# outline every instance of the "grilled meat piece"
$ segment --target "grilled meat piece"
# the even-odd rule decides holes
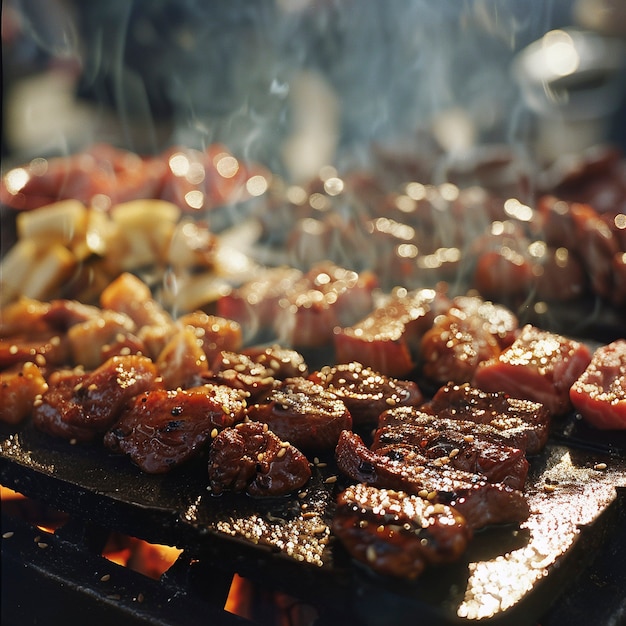
[[[475,386],[486,391],[500,391],[518,398],[525,398],[544,404],[553,415],[562,415],[572,408],[569,393],[570,388],[586,368],[591,359],[591,354],[586,345],[551,332],[541,330],[527,323],[513,344],[497,357],[478,366],[473,381]]]
[[[49,388],[39,367],[34,362],[27,362],[0,372],[0,420],[10,424],[18,424],[31,415],[34,402]]]
[[[280,496],[294,491],[305,485],[311,476],[311,470],[308,460],[295,446],[283,441],[268,429],[267,425],[256,422],[246,422],[221,431],[213,441],[209,455],[208,471],[212,490],[217,495],[226,490],[245,491],[252,496]]]
[[[135,396],[122,413],[119,420],[104,436],[104,445],[113,451],[126,454],[146,473],[164,473],[196,455],[217,432],[243,420],[245,401],[243,394],[225,386],[205,385],[185,390],[170,390],[154,389]]]
[[[352,428],[352,417],[342,400],[336,395],[310,380],[299,377],[284,380],[255,403],[248,406],[246,413],[251,420],[266,423],[273,432],[282,440],[292,442],[298,449],[320,451],[331,450],[336,446],[341,430]]]
[[[406,377],[415,367],[422,335],[431,327],[436,316],[449,308],[450,302],[446,296],[432,289],[419,289],[408,293],[403,289],[397,289],[386,302],[372,311],[369,315],[353,326],[343,328],[334,334],[334,344],[337,362],[345,363],[358,362],[390,377]]]
[[[419,408],[423,411],[435,415],[439,418],[470,422],[458,427],[470,434],[476,430],[476,424],[485,425],[496,430],[507,444],[520,449],[531,455],[540,452],[547,442],[550,426],[550,415],[546,407],[540,403],[512,397],[502,392],[487,392],[465,383],[461,385],[452,384],[444,385],[436,392],[431,401]]]
[[[382,412],[393,406],[416,406],[422,403],[423,396],[415,381],[406,381],[388,377],[358,363],[352,362],[347,364],[340,364],[333,367],[326,366],[310,375],[309,379],[319,384],[339,397],[344,402],[351,414],[354,426],[376,424],[379,416]]]
[[[381,415],[381,424],[375,432],[371,449],[379,452],[383,449],[389,449],[394,446],[409,446],[431,463],[482,475],[490,482],[499,482],[515,489],[523,489],[528,471],[529,464],[522,450],[503,444],[503,437],[492,428],[482,425],[438,418],[411,408],[392,409]]]
[[[607,345],[602,346],[596,349],[589,365],[570,389],[570,398],[575,408],[587,422],[600,429],[626,429],[626,339],[619,339]]]
[[[207,375],[207,380],[245,391],[253,399],[269,391],[278,384],[274,378],[271,371],[262,364],[256,362],[244,354],[226,351],[222,351],[212,362],[210,371]]]
[[[195,311],[181,317],[176,321],[179,326],[191,328],[207,358],[209,363],[222,351],[237,351],[241,349],[243,342],[243,333],[240,325],[236,321],[213,315],[209,315],[201,311]]]
[[[453,508],[440,504],[434,504],[422,498],[399,491],[380,489],[363,484],[349,487],[338,496],[337,507],[332,524],[333,531],[353,557],[379,574],[409,579],[417,578],[427,566],[457,561],[464,552],[472,534],[461,515]]]
[[[39,429],[52,435],[68,439],[74,438],[79,441],[90,441],[103,434],[118,418],[125,404],[133,397],[155,386],[158,374],[156,366],[148,357],[138,355],[114,356],[91,373],[77,373],[73,371],[60,371],[52,373],[48,381],[48,389],[42,395],[41,400],[35,402],[33,412],[33,422]]]
[[[0,338],[0,369],[5,369],[15,365],[35,360],[42,365],[60,366],[68,362],[70,351],[67,336],[56,332],[46,332],[33,334],[27,333]]]
[[[274,344],[270,346],[248,348],[243,350],[243,354],[249,357],[256,363],[265,367],[270,375],[280,380],[296,377],[307,377],[309,373],[308,366],[303,356],[297,351]]]
[[[439,468],[425,465],[422,458],[409,448],[390,451],[391,457],[369,449],[357,434],[343,430],[336,448],[336,458],[339,469],[355,481],[382,488],[402,490],[414,495],[422,495],[432,501],[452,506],[465,518],[469,527],[475,529],[494,524],[520,522],[526,519],[530,513],[527,501],[521,492],[498,483],[490,483],[481,476],[471,473],[443,467]]]
[[[478,364],[498,355],[503,347],[508,347],[514,340],[518,325],[517,318],[505,307],[488,302],[479,297],[464,296],[455,298],[449,310],[435,318],[433,326],[424,335],[421,342],[422,370],[426,377],[440,384],[450,381],[458,383],[469,382],[472,378]]]

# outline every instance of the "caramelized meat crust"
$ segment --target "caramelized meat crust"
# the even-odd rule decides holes
[[[356,362],[346,364],[340,364],[334,367],[326,366],[310,375],[309,379],[321,385],[329,391],[341,398],[350,412],[355,426],[364,425],[375,425],[380,414],[391,406],[417,406],[423,402],[423,396],[416,382],[400,380],[386,376]]]
[[[208,472],[213,493],[219,494],[226,490],[243,491],[254,497],[281,496],[297,490],[306,484],[311,476],[311,470],[307,458],[295,447],[287,442],[282,441],[263,424],[256,422],[245,422],[220,432],[213,441],[209,455]]]
[[[146,473],[164,473],[196,455],[217,432],[243,419],[245,401],[242,394],[225,386],[205,385],[187,390],[172,390],[154,389],[136,396],[124,410],[119,420],[105,435],[104,443],[110,450],[128,455]]]
[[[352,428],[352,417],[344,403],[339,397],[312,381],[299,377],[285,380],[256,402],[247,408],[247,415],[252,420],[267,424],[272,431],[283,440],[291,442],[299,449],[321,451],[328,450],[332,451],[337,443],[341,430]]]
[[[398,491],[376,488],[362,483],[348,488],[339,495],[332,526],[334,532],[351,555],[380,574],[409,579],[417,578],[429,565],[453,562],[461,557],[472,534],[461,515],[451,507],[440,504],[434,504],[417,496]]]

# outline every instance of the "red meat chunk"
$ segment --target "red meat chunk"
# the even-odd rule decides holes
[[[626,429],[626,339],[620,339],[596,349],[589,365],[570,389],[570,397],[574,407],[588,423],[600,429]]]
[[[479,365],[474,376],[473,384],[481,389],[492,392],[501,391],[518,398],[525,398],[544,404],[553,415],[561,415],[572,409],[569,392],[572,385],[584,371],[591,359],[590,349],[583,344],[548,331],[544,331],[527,324],[522,330],[517,340],[497,357]]]

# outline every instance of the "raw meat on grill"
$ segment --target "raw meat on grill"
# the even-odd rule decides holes
[[[514,340],[518,325],[517,318],[505,307],[485,301],[478,297],[463,296],[455,298],[449,310],[435,318],[433,326],[424,335],[421,343],[422,371],[427,378],[440,384],[450,381],[458,383],[469,382],[472,378],[478,364],[498,355],[503,347],[508,347]]]
[[[247,408],[246,413],[251,420],[266,423],[273,432],[282,440],[291,442],[300,450],[328,451],[333,450],[342,431],[352,427],[352,417],[343,401],[336,395],[310,380],[299,377],[283,381]]]
[[[48,385],[40,369],[35,363],[29,361],[0,371],[0,421],[12,424],[18,424],[30,416],[35,402],[48,389]]]
[[[415,579],[429,566],[453,562],[459,559],[465,551],[472,534],[464,519],[454,508],[440,504],[434,504],[425,499],[399,491],[380,489],[363,484],[347,487],[337,498],[337,505],[332,524],[333,531],[350,554],[379,574],[408,579]]]
[[[343,430],[336,448],[336,458],[339,470],[357,482],[383,488],[400,490],[426,497],[432,501],[455,507],[465,518],[470,528],[476,529],[493,524],[520,522],[526,519],[530,513],[528,504],[522,492],[498,483],[490,483],[480,475],[449,468],[424,465],[423,458],[410,449],[394,449],[389,456],[368,449],[358,434]]]
[[[570,397],[574,407],[588,423],[599,429],[626,429],[626,339],[618,339],[611,343],[597,348],[594,352],[590,364],[570,389]]]
[[[554,415],[562,415],[572,408],[569,392],[571,386],[585,369],[591,360],[591,353],[585,344],[527,324],[513,344],[496,358],[480,364],[476,371],[473,381],[474,385],[486,391],[509,393],[513,397],[529,399],[543,404]]]
[[[338,330],[333,337],[337,363],[358,362],[388,376],[399,378],[408,376],[416,366],[420,343],[423,335],[432,325],[436,316],[449,308],[450,301],[444,294],[432,289],[420,289],[408,292],[404,289],[397,289],[386,302],[375,309],[358,323]]]
[[[112,357],[97,369],[89,373],[79,370],[62,370],[52,373],[48,380],[48,389],[35,401],[33,411],[33,423],[41,430],[55,436],[80,441],[90,441],[103,434],[118,418],[127,401],[137,395],[157,385],[158,372],[154,363],[147,357],[138,355]]]
[[[417,406],[423,402],[423,396],[416,382],[396,379],[381,374],[356,362],[333,366],[326,366],[311,374],[309,379],[319,384],[342,399],[350,412],[354,426],[375,425],[380,414],[390,407],[399,406]]]
[[[244,422],[234,427],[223,430],[213,440],[209,455],[208,470],[211,488],[214,494],[219,494],[226,490],[243,491],[252,496],[259,497],[281,496],[299,489],[307,483],[311,476],[311,470],[308,460],[297,448],[281,439],[268,429],[267,425],[256,422]]]
[[[387,411],[381,415],[381,422],[374,434],[371,449],[381,453],[395,446],[409,446],[425,458],[425,462],[483,475],[489,482],[499,482],[516,489],[523,489],[528,471],[529,464],[522,450],[505,444],[503,438],[495,429],[473,423],[442,419],[412,408],[402,407]],[[468,424],[475,428],[467,428]]]
[[[469,435],[473,424],[485,425],[498,431],[509,445],[523,450],[528,454],[535,454],[541,451],[547,442],[550,428],[550,415],[546,407],[540,403],[524,399],[512,397],[502,391],[487,392],[465,383],[461,385],[453,384],[444,385],[438,390],[430,401],[422,406],[421,410],[441,418],[468,422],[467,426],[459,426],[459,428],[467,428]]]
[[[309,373],[309,369],[303,355],[292,349],[283,347],[277,344],[260,347],[252,347],[242,350],[242,353],[250,358],[256,363],[265,367],[272,377],[282,380],[287,378],[300,377],[307,377]]]
[[[146,473],[165,473],[199,453],[218,432],[244,419],[245,395],[224,385],[207,385],[184,390],[152,389],[134,397],[125,408],[116,424],[105,434],[104,443],[109,450],[127,455]]]

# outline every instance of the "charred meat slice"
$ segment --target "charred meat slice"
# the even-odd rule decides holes
[[[522,450],[504,444],[500,435],[494,435],[493,430],[485,426],[464,422],[475,428],[465,430],[458,427],[462,423],[451,420],[446,420],[414,410],[401,408],[388,411],[380,417],[387,418],[387,422],[376,430],[371,449],[379,451],[396,446],[410,446],[430,463],[482,475],[490,482],[499,482],[515,489],[522,489],[528,472],[529,464]],[[394,422],[393,417],[402,411],[403,419]]]
[[[626,339],[619,339],[607,345],[597,348],[594,353],[590,364],[570,389],[570,398],[575,408],[587,422],[599,429],[626,429]]]
[[[225,386],[205,385],[187,390],[152,390],[136,396],[122,414],[119,420],[105,435],[104,443],[110,450],[128,455],[134,463],[147,473],[164,473],[196,455],[210,439],[220,431],[243,419],[245,401],[242,394]]]
[[[427,566],[457,561],[464,552],[472,533],[459,513],[452,508],[441,504],[434,504],[422,498],[399,491],[380,489],[363,484],[349,487],[338,496],[337,506],[332,525],[333,531],[353,557],[379,574],[409,579],[417,578]]]
[[[493,524],[520,522],[528,518],[530,510],[523,494],[519,491],[498,483],[490,483],[481,476],[459,470],[426,466],[418,455],[409,449],[391,451],[391,457],[369,449],[355,432],[343,431],[336,449],[336,459],[340,470],[355,481],[382,488],[402,490],[414,495],[424,496],[430,500],[455,507],[465,518],[470,528],[476,529]]]
[[[267,425],[256,422],[246,422],[221,431],[213,441],[209,456],[208,472],[213,493],[219,494],[226,490],[245,491],[250,495],[258,497],[280,496],[297,490],[306,484],[311,476],[311,470],[307,458],[293,445],[283,441],[268,429]]]
[[[406,377],[415,367],[422,335],[431,327],[436,315],[448,309],[450,302],[446,296],[432,289],[420,289],[409,292],[399,288],[391,296],[388,301],[375,309],[366,317],[356,324],[339,330],[334,337],[334,346],[338,362],[347,363],[356,361],[390,377]]]
[[[310,380],[299,377],[283,381],[255,403],[248,406],[246,413],[251,420],[265,423],[282,440],[291,442],[301,450],[332,451],[336,445],[342,430],[352,428],[352,417],[345,404],[339,397]]]
[[[515,342],[497,357],[479,365],[473,380],[475,386],[486,391],[500,391],[518,398],[525,398],[544,404],[553,415],[561,415],[572,408],[569,395],[570,388],[586,368],[591,359],[591,354],[586,345],[551,332],[541,330],[528,323],[522,330]]]
[[[423,395],[415,382],[396,379],[381,374],[356,362],[345,364],[340,364],[334,367],[326,366],[310,375],[309,379],[319,384],[342,399],[350,412],[355,426],[364,425],[375,425],[380,414],[391,406],[416,406],[422,403]]]
[[[158,373],[155,365],[149,358],[139,355],[114,356],[89,374],[72,371],[53,372],[48,381],[48,389],[34,405],[33,414],[34,424],[41,430],[55,436],[82,441],[89,441],[104,433],[118,418],[125,404],[133,397],[155,386]]]
[[[422,406],[421,410],[441,418],[471,422],[488,426],[497,430],[506,440],[508,444],[523,450],[528,454],[536,454],[544,447],[549,435],[550,415],[546,407],[540,403],[512,397],[505,393],[497,391],[489,392],[481,390],[466,383],[461,385],[452,384],[444,385],[436,392],[431,401]],[[469,435],[472,426],[458,426],[467,430]]]

